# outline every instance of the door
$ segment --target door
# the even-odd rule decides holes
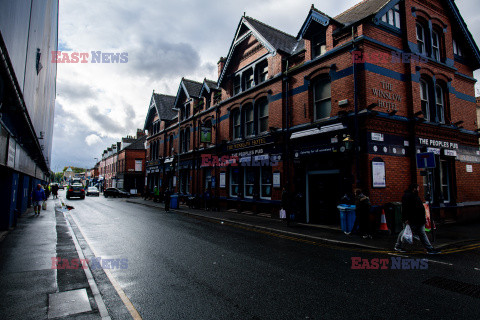
[[[339,216],[336,208],[337,204],[339,185],[339,173],[336,169],[329,171],[320,171],[308,173],[307,180],[307,223],[320,224],[335,224],[339,223]]]

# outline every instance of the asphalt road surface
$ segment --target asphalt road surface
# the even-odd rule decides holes
[[[450,319],[454,318],[477,319],[480,313],[480,250],[476,249],[447,255],[398,257],[387,254],[372,253],[356,249],[308,243],[299,239],[264,233],[206,220],[126,202],[122,199],[88,197],[84,200],[65,200],[76,208],[69,213],[85,240],[83,245],[98,258],[121,260],[120,268],[108,270],[142,319],[387,319]],[[368,267],[383,259],[388,259],[388,269],[352,269],[352,258],[368,259]],[[433,258],[427,262],[417,262],[422,269],[412,269],[410,259]],[[112,286],[107,278],[95,277],[100,287]],[[392,270],[392,258],[398,259],[401,270]],[[116,318],[115,305],[107,301],[112,318]],[[367,266],[362,259],[356,266]]]

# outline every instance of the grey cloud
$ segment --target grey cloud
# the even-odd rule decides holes
[[[75,83],[67,81],[58,81],[58,96],[63,97],[61,98],[67,99],[73,102],[84,101],[90,99],[94,99],[101,91],[97,89],[94,89],[87,85]]]
[[[164,41],[157,35],[154,39],[150,38],[144,38],[137,42],[133,48],[128,53],[128,64],[131,70],[138,75],[146,76],[152,80],[157,80],[163,78],[168,78],[192,72],[200,67],[200,57],[198,53],[190,44],[184,43],[172,43]]]
[[[108,133],[113,134],[120,134],[124,132],[124,127],[119,124],[106,115],[101,113],[98,108],[99,107],[93,106],[89,106],[88,108],[87,106],[88,115],[92,121],[96,123],[101,126],[102,130]]]

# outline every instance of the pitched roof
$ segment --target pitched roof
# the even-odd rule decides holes
[[[172,109],[173,108],[176,97],[167,95],[159,94],[154,93],[153,95],[155,100],[155,102],[160,120],[170,120],[174,118],[176,116],[177,112]]]
[[[204,79],[204,81],[208,86],[211,89],[216,89],[217,87],[217,82],[212,80]]]
[[[334,18],[337,21],[345,25],[349,25],[353,23],[361,20],[379,12],[383,7],[392,0],[364,0],[347,10],[341,13]]]
[[[200,97],[200,92],[202,88],[203,83],[198,82],[191,80],[183,78],[182,81],[189,96],[192,97],[196,97],[196,98]]]
[[[286,33],[270,26],[251,17],[245,16],[245,20],[262,36],[277,50],[280,50],[287,53],[292,53],[297,43],[297,39],[293,36]]]

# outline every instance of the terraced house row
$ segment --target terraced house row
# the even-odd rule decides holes
[[[369,194],[374,206],[400,200],[404,190],[414,181],[422,185],[422,197],[430,197],[435,214],[445,218],[462,219],[478,212],[480,197],[480,157],[473,72],[480,67],[480,52],[453,0],[365,0],[334,18],[311,6],[296,36],[290,35],[248,16],[241,17],[228,54],[218,62],[218,79],[198,81],[181,79],[176,97],[153,92],[144,129],[148,130],[147,147],[147,182],[150,187],[170,188],[184,196],[199,195],[210,189],[223,208],[277,215],[283,188],[289,191],[299,219],[309,223],[338,223],[336,207],[342,197],[359,186]],[[434,168],[422,170],[426,160],[434,162]],[[433,153],[433,158],[419,157],[419,153]]]

